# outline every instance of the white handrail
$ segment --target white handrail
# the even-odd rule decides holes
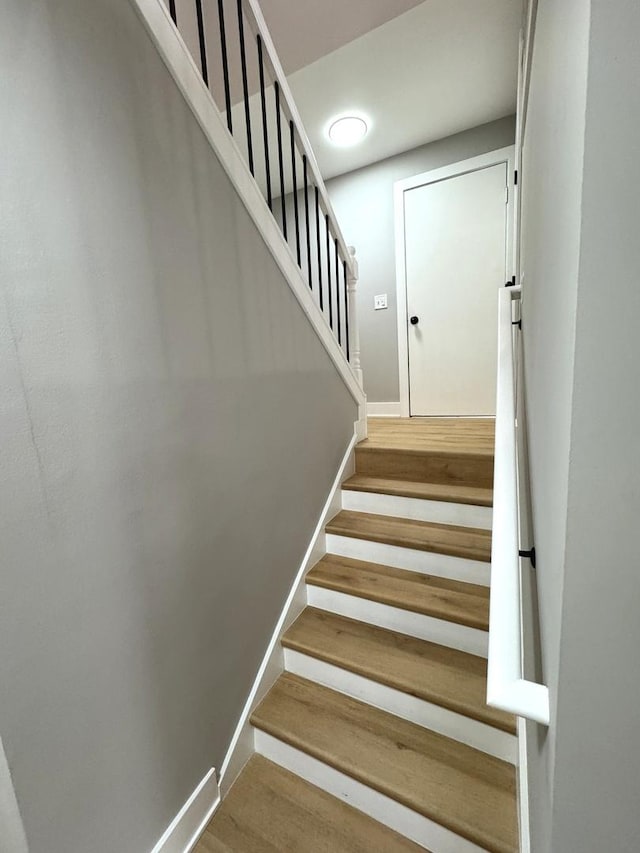
[[[516,422],[516,402],[512,314],[513,301],[520,298],[520,286],[511,286],[500,291],[498,318],[498,357],[495,444],[493,521],[491,564],[491,585],[487,690],[487,703],[508,712],[549,725],[549,692],[546,686],[523,678],[518,501]]]

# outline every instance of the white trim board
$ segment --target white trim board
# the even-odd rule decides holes
[[[336,555],[380,564],[402,569],[485,586],[490,586],[490,563],[383,543],[334,534],[327,534],[327,551]]]
[[[216,777],[215,769],[211,768],[187,800],[153,849],[151,853],[190,853],[213,815],[220,802],[220,792]]]
[[[394,217],[395,239],[398,349],[399,361],[400,417],[410,417],[409,379],[408,315],[407,304],[405,245],[404,194],[407,190],[502,163],[507,163],[507,184],[508,188],[506,250],[506,270],[513,269],[513,242],[514,220],[512,213],[514,198],[514,181],[515,146],[512,145],[436,169],[425,172],[394,183]],[[496,283],[496,290],[504,283]]]
[[[28,853],[28,846],[22,819],[12,780],[9,766],[4,749],[2,738],[0,738],[0,849],[6,853]]]
[[[342,509],[415,520],[492,530],[492,508],[483,506],[400,496],[376,492],[368,492],[347,488],[342,489]]]
[[[366,407],[368,417],[400,417],[401,410],[400,401],[395,401],[393,402],[367,402]]]
[[[530,818],[527,741],[527,719],[518,716],[517,721],[518,755],[517,788],[520,846],[520,853],[531,853]]]
[[[359,408],[359,421],[366,420],[366,397],[352,369],[301,273],[290,247],[284,240],[276,222],[234,139],[231,135],[189,51],[173,23],[163,0],[131,0],[172,76],[217,156],[288,284]],[[366,436],[366,422],[363,429]]]
[[[307,600],[305,577],[307,573],[326,553],[326,537],[324,530],[327,523],[341,508],[341,488],[343,481],[352,475],[355,466],[354,449],[358,439],[357,426],[348,445],[308,547],[280,615],[242,712],[221,768],[220,777],[220,786],[223,798],[254,751],[253,729],[249,721],[252,712],[284,670],[284,654],[280,642],[281,637],[306,606]]]
[[[285,652],[285,667],[287,671],[368,704],[515,765],[518,759],[518,744],[515,736],[479,721],[342,668],[309,655],[287,648]]]
[[[311,756],[260,730],[256,730],[256,752],[367,815],[426,848],[441,853],[487,853],[467,840],[405,806]]]

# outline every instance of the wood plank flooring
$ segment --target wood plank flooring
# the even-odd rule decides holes
[[[300,674],[284,671],[251,714],[251,725],[275,738],[256,741],[274,761],[286,761],[283,743],[299,751],[296,775],[255,754],[244,768],[199,841],[194,853],[416,853],[424,849],[343,802],[346,781],[328,768],[362,784],[349,791],[363,809],[376,791],[415,813],[406,824],[406,831],[441,853],[442,835],[429,820],[460,837],[445,844],[447,851],[466,848],[463,839],[490,853],[517,853],[519,847],[515,767],[504,759],[515,756],[515,718],[486,704],[486,659],[414,636],[436,637],[457,647],[470,631],[488,631],[489,589],[483,586],[327,553],[307,572],[306,583],[314,592],[315,607],[307,606],[280,639],[287,665]],[[487,564],[491,557],[491,533],[487,530],[410,518],[486,519],[489,513],[431,506],[433,500],[489,508],[492,503],[494,421],[489,419],[369,419],[369,438],[355,447],[355,471],[342,488],[371,494],[359,504],[377,512],[339,511],[325,527],[326,534],[367,541],[361,551],[380,561],[395,560],[429,571],[429,565],[468,577],[469,563],[430,557],[433,553]],[[303,754],[327,765],[322,774],[308,776],[327,790],[323,791],[302,778],[310,771]],[[414,551],[409,562],[406,554],[379,545],[396,546]],[[395,630],[375,625],[377,615]],[[379,708],[385,696],[393,714]],[[367,702],[349,697],[351,691],[368,698]],[[449,737],[428,728],[428,721]],[[393,506],[394,516],[383,515]]]
[[[515,770],[505,762],[388,713],[293,675],[284,673],[250,718],[255,726],[431,819],[492,853],[514,853],[517,849],[517,825],[515,809]]]
[[[509,732],[515,734],[515,718],[486,705],[486,661],[479,657],[355,620],[308,607],[288,630],[282,640],[282,646],[307,654],[427,701]]]
[[[258,755],[253,755],[195,847],[194,853],[425,853],[424,849],[286,770]]]
[[[368,476],[356,474],[345,481],[342,488],[347,490],[390,495],[478,506],[492,506],[493,498],[492,489],[452,484],[418,482],[407,480]]]
[[[490,562],[491,552],[491,533],[487,530],[406,519],[352,511],[342,509],[329,523],[326,528],[328,533],[376,542],[486,562]]]
[[[495,422],[493,418],[368,418],[368,438],[358,446],[365,448],[401,449],[407,451],[449,451],[463,454],[467,453],[493,455],[495,435]]]
[[[329,589],[482,630],[488,630],[489,608],[489,589],[486,587],[395,568],[327,553],[307,575],[307,583]]]

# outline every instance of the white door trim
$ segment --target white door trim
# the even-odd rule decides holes
[[[406,283],[404,193],[413,188],[503,163],[507,163],[508,197],[506,247],[506,270],[513,270],[514,219],[513,215],[515,154],[515,146],[513,145],[407,178],[394,183],[394,209],[397,309],[400,405],[400,417],[410,417],[409,398],[409,360],[407,324],[408,320]]]

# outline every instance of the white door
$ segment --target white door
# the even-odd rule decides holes
[[[452,416],[495,415],[497,296],[507,277],[506,264],[508,170],[507,161],[411,187],[403,191],[404,217],[404,247],[409,375],[409,409],[412,416]]]

